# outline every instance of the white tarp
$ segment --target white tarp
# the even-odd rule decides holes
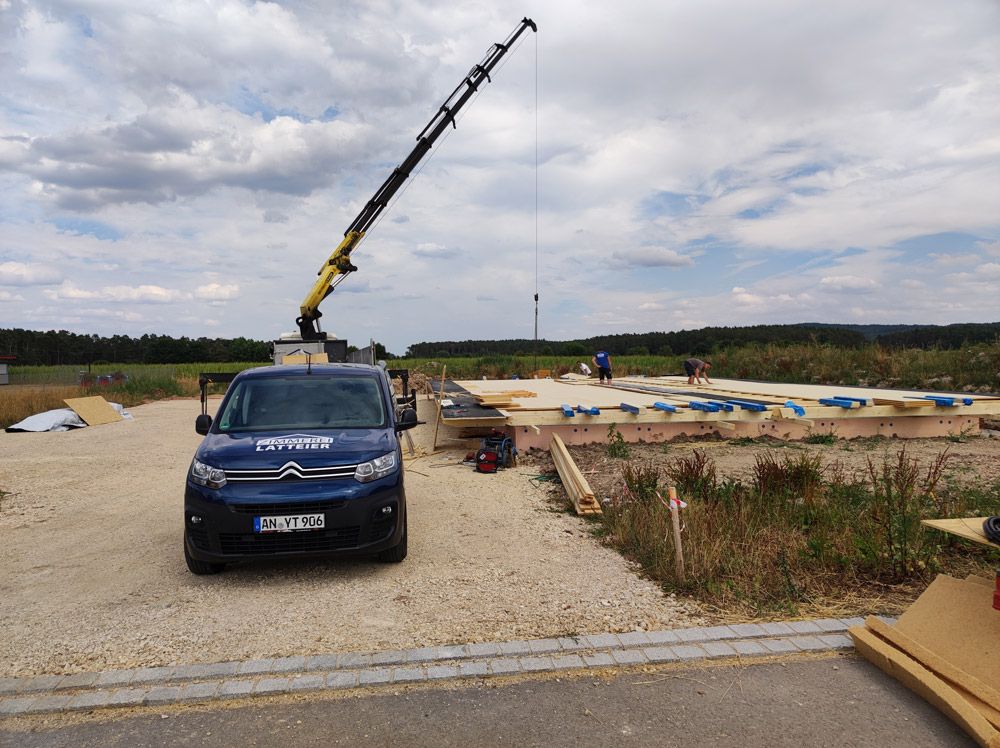
[[[6,432],[30,432],[65,431],[75,428],[82,428],[88,426],[72,409],[64,408],[36,414],[6,428]],[[132,415],[120,404],[108,402],[124,419],[133,419]]]

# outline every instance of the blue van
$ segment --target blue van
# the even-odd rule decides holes
[[[219,573],[227,563],[266,557],[293,557],[371,554],[386,562],[402,562],[407,554],[407,514],[399,433],[418,424],[415,410],[406,407],[397,416],[391,383],[384,369],[360,364],[274,365],[248,370],[234,376],[214,420],[204,412],[196,420],[196,431],[205,436],[189,468],[186,481],[184,520],[184,556],[189,570],[197,575]]]

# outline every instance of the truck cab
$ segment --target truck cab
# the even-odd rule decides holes
[[[391,384],[383,368],[358,364],[319,364],[260,367],[235,375],[215,417],[199,415],[195,430],[204,436],[186,476],[184,519],[184,556],[191,573],[215,574],[232,562],[271,557],[351,556],[373,555],[386,562],[401,562],[407,555],[407,516],[399,432],[417,425],[416,412],[408,407],[397,414]]]

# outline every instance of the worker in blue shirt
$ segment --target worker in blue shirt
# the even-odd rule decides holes
[[[593,364],[598,370],[600,381],[603,385],[606,377],[608,383],[612,382],[612,365],[610,355],[605,351],[598,351],[592,358]]]

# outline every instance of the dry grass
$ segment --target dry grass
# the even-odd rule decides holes
[[[64,399],[83,396],[87,393],[77,386],[12,385],[0,389],[0,426],[5,427],[18,422],[34,414],[54,409],[65,408]]]
[[[773,615],[837,615],[866,610],[899,612],[914,598],[928,575],[938,570],[966,573],[989,571],[984,555],[925,532],[918,522],[926,517],[1000,512],[1000,487],[939,485],[946,454],[922,467],[903,450],[871,465],[866,475],[846,476],[841,470],[825,467],[816,455],[760,453],[746,481],[719,477],[713,460],[700,450],[660,466],[651,462],[627,462],[620,468],[625,488],[606,505],[600,530],[609,543],[639,564],[645,573],[668,589],[691,593],[711,614],[745,619]],[[662,501],[668,484],[677,486],[689,505],[682,513],[685,578],[678,578],[669,512]]]

